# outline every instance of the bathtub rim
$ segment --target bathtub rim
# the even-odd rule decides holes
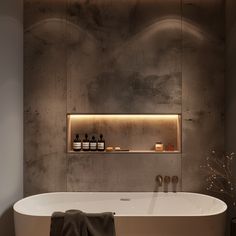
[[[222,207],[221,211],[214,213],[210,214],[182,215],[150,215],[146,214],[132,215],[126,215],[128,214],[123,215],[119,214],[115,215],[115,217],[207,217],[220,215],[226,213],[226,212],[228,208],[227,204],[222,200],[218,198],[206,194],[191,192],[166,192],[168,193],[162,192],[112,192],[85,192],[87,191],[79,192],[63,192],[57,191],[59,192],[48,192],[32,195],[21,199],[14,203],[13,207],[14,213],[15,213],[26,216],[39,217],[50,217],[50,215],[40,215],[27,213],[20,210],[18,209],[17,211],[18,205],[19,205],[32,198],[37,197],[48,195],[53,195],[60,194],[64,195],[69,194],[76,194],[80,193],[85,194],[85,193],[90,194],[110,194],[108,193],[115,194],[152,194],[157,193],[166,194],[170,193],[173,194],[177,194],[196,195],[207,198],[210,198],[216,200],[220,205],[221,203]]]

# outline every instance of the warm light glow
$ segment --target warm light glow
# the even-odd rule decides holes
[[[86,134],[98,136],[102,131],[102,133],[107,141],[106,144],[114,147],[118,146],[123,148],[129,152],[148,153],[146,152],[155,153],[154,146],[157,141],[161,140],[165,144],[174,144],[175,150],[166,152],[172,153],[181,152],[181,114],[80,114],[67,114],[67,148],[68,152],[72,152],[72,145],[75,134],[79,134],[81,138]],[[123,133],[129,137],[124,138]]]
[[[68,117],[72,119],[135,119],[133,120],[140,119],[159,119],[164,120],[168,119],[177,120],[179,116],[180,115],[174,114],[160,114],[156,115],[152,114],[151,115],[147,114],[68,114]]]

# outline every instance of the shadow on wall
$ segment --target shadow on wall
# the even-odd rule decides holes
[[[13,208],[11,207],[5,211],[0,217],[0,235],[3,236],[13,236],[15,235],[14,224],[14,219]],[[10,227],[5,227],[8,226]]]

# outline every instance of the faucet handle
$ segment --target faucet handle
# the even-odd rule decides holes
[[[170,176],[165,176],[164,178],[164,182],[165,184],[169,184],[171,180]]]
[[[173,184],[177,184],[179,181],[179,180],[178,176],[173,176],[172,178],[172,182]]]

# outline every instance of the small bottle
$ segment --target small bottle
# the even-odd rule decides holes
[[[79,134],[76,134],[76,137],[73,142],[73,150],[76,151],[81,151],[81,140],[79,138]]]
[[[105,141],[103,140],[103,136],[104,135],[100,134],[100,140],[98,140],[98,144],[97,147],[98,151],[104,151],[105,149]]]
[[[97,149],[97,142],[94,135],[93,137],[92,135],[92,140],[90,140],[90,151],[96,151]]]
[[[88,134],[85,134],[85,139],[83,141],[82,148],[83,146],[83,151],[89,151],[90,150],[90,146],[89,148],[90,144],[89,146]]]

